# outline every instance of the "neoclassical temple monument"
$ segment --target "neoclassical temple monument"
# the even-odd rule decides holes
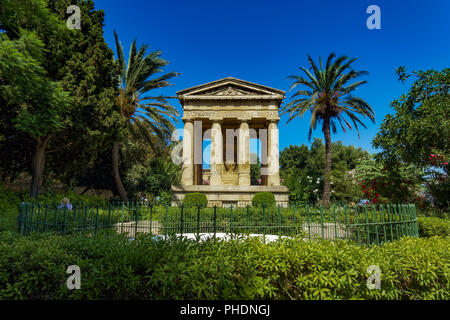
[[[278,110],[284,97],[285,92],[280,90],[229,77],[176,92],[183,109],[184,132],[183,137],[183,154],[182,177],[180,186],[171,186],[174,194],[172,205],[180,205],[186,193],[197,192],[204,193],[208,199],[208,206],[245,206],[251,203],[251,199],[258,192],[265,191],[274,193],[277,204],[284,206],[288,205],[288,188],[280,185],[279,166],[279,137],[277,124],[279,120]],[[258,185],[251,185],[250,172],[250,163],[256,163],[256,157],[250,155],[250,139],[258,139],[260,143],[261,157],[261,171],[262,179]],[[203,143],[205,139],[211,139],[210,170],[203,168]]]

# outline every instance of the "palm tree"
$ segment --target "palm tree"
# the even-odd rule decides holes
[[[162,72],[162,68],[169,63],[160,57],[162,51],[147,52],[148,48],[147,44],[142,45],[138,50],[135,39],[132,43],[130,49],[128,63],[125,62],[123,48],[118,38],[117,32],[114,31],[117,53],[117,62],[119,66],[118,87],[118,94],[116,98],[116,104],[122,116],[125,118],[127,127],[133,138],[138,139],[144,139],[148,144],[154,148],[153,142],[157,139],[168,140],[174,128],[171,120],[177,122],[176,117],[179,116],[179,112],[167,102],[166,97],[160,96],[149,95],[150,90],[166,87],[171,84],[167,81],[179,75],[177,72],[171,72],[152,78],[155,74]],[[119,159],[120,139],[117,139],[113,144],[112,158],[113,172],[116,186],[122,201],[128,201],[127,193],[122,183],[119,172]]]
[[[310,66],[309,70],[300,66],[303,75],[292,75],[287,78],[294,80],[289,89],[292,90],[299,85],[303,85],[302,89],[296,91],[290,99],[289,103],[282,107],[282,114],[290,113],[287,123],[297,117],[302,117],[306,111],[311,110],[311,117],[308,137],[310,141],[312,132],[320,123],[325,139],[326,155],[323,197],[322,201],[324,205],[329,206],[331,188],[330,183],[330,177],[332,160],[331,147],[331,129],[335,134],[337,121],[345,133],[347,128],[351,130],[353,125],[359,135],[358,124],[366,128],[357,115],[361,115],[375,123],[375,115],[373,110],[366,101],[351,94],[360,86],[368,81],[362,80],[349,84],[349,81],[363,75],[368,75],[367,71],[354,71],[350,65],[357,59],[350,59],[344,55],[332,61],[337,56],[332,52],[328,57],[324,70],[321,58],[319,57],[320,70],[309,55],[307,55]]]

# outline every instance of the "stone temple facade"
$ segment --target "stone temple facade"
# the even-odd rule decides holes
[[[278,123],[280,119],[278,111],[284,97],[285,92],[280,90],[230,77],[179,91],[177,95],[183,109],[183,115],[182,119],[184,123],[182,169],[181,186],[171,186],[174,194],[172,205],[180,205],[186,193],[197,192],[203,193],[208,197],[208,206],[245,206],[251,204],[252,197],[258,192],[264,191],[274,193],[277,204],[284,206],[288,206],[288,188],[280,185],[279,166],[279,142]],[[261,171],[262,179],[258,185],[251,185],[250,172],[250,163],[255,163],[255,157],[250,158],[250,139],[258,139],[260,143],[261,159]],[[211,139],[210,170],[203,169],[203,139]]]

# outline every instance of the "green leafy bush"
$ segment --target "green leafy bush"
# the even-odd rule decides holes
[[[162,190],[159,194],[159,199],[158,204],[164,206],[169,206],[171,205],[172,197],[172,192],[170,191],[166,191]]]
[[[0,231],[17,231],[17,220],[19,213],[19,208],[21,200],[19,196],[14,192],[10,190],[6,190],[0,186]]]
[[[275,206],[276,202],[273,193],[269,192],[259,192],[255,194],[255,195],[252,199],[252,205],[255,207],[268,207]]]
[[[72,191],[69,191],[63,194],[50,192],[39,195],[38,202],[43,203],[55,205],[60,205],[62,198],[68,198],[71,204],[80,206],[89,205],[96,205],[105,206],[108,204],[108,200],[101,196],[89,195],[79,195]],[[31,198],[27,195],[23,196],[24,201],[29,202],[36,202],[36,200]]]
[[[0,186],[0,231],[17,231],[17,225],[21,202],[31,202],[35,203],[39,202],[45,206],[54,207],[59,205],[64,197],[68,198],[72,205],[81,207],[86,206],[96,206],[107,207],[108,203],[108,200],[100,196],[80,195],[77,194],[72,191],[68,191],[66,194],[61,194],[49,192],[44,194],[40,194],[38,199],[31,198],[28,194],[21,194],[8,189],[7,190]]]
[[[205,195],[201,193],[189,193],[187,194],[186,194],[183,200],[183,206],[187,208],[195,207],[199,207],[202,208],[207,207],[208,201],[206,195]]]
[[[442,219],[435,217],[418,217],[417,223],[418,221],[419,235],[422,237],[426,237],[437,236],[446,237],[450,236],[450,219]]]
[[[63,236],[47,235],[35,235],[23,237],[11,232],[0,233],[0,299],[450,299],[450,238],[404,238],[399,241],[371,247],[360,247],[346,241],[302,241],[298,239],[285,239],[267,244],[259,239],[198,242],[183,240],[154,241],[147,235],[138,236],[134,242],[122,237],[104,234]],[[81,290],[66,290],[67,267],[74,264],[81,268]],[[375,264],[381,268],[381,290],[369,290],[366,285],[368,277],[367,267]]]

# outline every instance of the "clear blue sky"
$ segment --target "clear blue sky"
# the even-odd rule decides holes
[[[357,91],[358,95],[368,101],[376,113],[376,125],[366,121],[368,128],[360,130],[361,139],[353,132],[333,134],[333,141],[341,140],[345,144],[357,146],[372,152],[371,142],[386,114],[391,112],[390,102],[408,90],[408,86],[398,81],[394,73],[397,66],[405,65],[409,71],[423,69],[442,69],[450,65],[450,0],[407,1],[393,0],[316,0],[312,1],[298,0],[286,1],[248,0],[210,1],[95,0],[96,8],[105,10],[105,39],[115,51],[113,29],[117,30],[126,52],[133,38],[137,38],[138,44],[148,43],[151,50],[163,50],[163,57],[170,62],[166,70],[181,72],[181,76],[173,80],[174,86],[160,90],[160,94],[174,96],[176,91],[224,77],[230,76],[288,91],[290,82],[285,77],[298,72],[298,66],[307,66],[306,54],[309,53],[315,60],[319,55],[326,58],[331,51],[360,59],[353,64],[355,69],[369,71],[368,82]],[[306,113],[304,118],[293,121],[286,125],[286,118],[282,118],[279,124],[280,134],[280,150],[292,144],[309,144],[307,137],[310,115]],[[381,8],[381,30],[369,30],[366,26],[367,15],[366,8],[373,3]],[[313,137],[323,137],[320,129],[313,132]],[[173,100],[174,104],[181,108],[177,100]]]

